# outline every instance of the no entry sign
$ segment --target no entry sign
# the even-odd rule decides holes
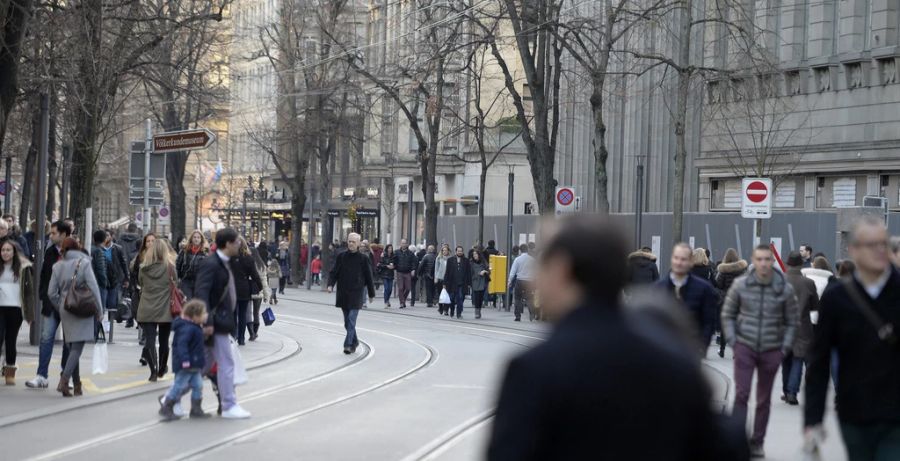
[[[760,219],[767,219],[771,217],[771,206],[773,190],[771,178],[744,178],[742,181],[742,202],[741,213],[743,218]]]

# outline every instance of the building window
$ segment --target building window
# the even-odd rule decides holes
[[[719,81],[711,81],[707,83],[707,93],[708,103],[713,104],[721,102],[720,83]]]
[[[892,84],[897,82],[897,73],[896,58],[890,56],[890,58],[877,59],[878,71],[880,78],[880,84],[885,85]]]
[[[797,95],[802,94],[802,83],[801,74],[799,70],[792,71],[785,72],[785,86],[787,95]]]
[[[741,206],[741,181],[738,179],[713,179],[710,184],[711,193],[710,196],[710,209],[719,211],[732,210],[738,210]]]
[[[834,176],[832,177],[819,177],[817,181],[816,204],[817,208],[838,208],[860,206],[865,190],[866,176]]]
[[[847,89],[853,89],[860,88],[865,86],[865,78],[863,66],[862,62],[856,62],[854,63],[850,63],[845,66],[845,73],[847,80]]]
[[[444,202],[444,206],[443,213],[444,216],[456,216],[456,203],[454,202]]]
[[[796,178],[792,177],[790,178],[782,178],[776,181],[773,202],[775,208],[789,209],[794,208],[802,208],[804,180],[802,177]]]
[[[821,92],[829,91],[832,89],[831,72],[830,67],[823,67],[815,68],[814,71],[817,91]]]
[[[777,96],[777,92],[775,84],[775,79],[774,75],[768,74],[758,76],[758,88],[760,98],[768,98]]]

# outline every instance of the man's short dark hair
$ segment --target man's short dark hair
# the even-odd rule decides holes
[[[58,232],[66,236],[66,237],[71,236],[72,232],[72,227],[68,223],[63,220],[59,220],[55,222],[50,226],[56,228]]]
[[[494,247],[495,245],[495,241],[493,240],[489,240],[488,242],[488,246],[490,247]]]
[[[136,233],[138,230],[138,228],[136,224],[134,223],[129,223],[127,227],[127,232],[132,233]]]
[[[627,240],[617,226],[602,217],[590,215],[578,215],[563,218],[559,222],[559,229],[543,247],[542,262],[561,255],[570,262],[570,275],[583,290],[588,298],[612,303],[617,299],[626,281]],[[584,242],[593,242],[585,246]]]
[[[234,242],[239,238],[237,231],[232,228],[226,228],[216,232],[215,241],[217,249],[222,249],[226,247],[228,243]]]
[[[801,244],[801,247],[806,249],[807,252],[812,253],[813,249],[808,243],[805,243]]]
[[[102,244],[105,242],[107,235],[106,231],[101,229],[102,230],[97,230],[93,232],[93,240],[94,244]]]
[[[529,246],[526,244],[522,244],[518,246],[520,253],[524,254],[529,252]]]
[[[457,245],[455,248],[455,250],[461,250],[465,251],[464,247],[461,245]]]
[[[772,249],[770,245],[768,244],[763,244],[761,243],[754,247],[754,252],[758,250],[761,250],[766,251],[771,253]]]

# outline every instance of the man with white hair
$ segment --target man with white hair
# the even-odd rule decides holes
[[[343,350],[344,354],[350,354],[355,352],[359,343],[356,331],[356,321],[363,302],[360,292],[366,288],[370,304],[374,301],[375,291],[370,261],[369,257],[359,252],[360,240],[360,234],[352,233],[348,236],[347,245],[347,250],[337,255],[327,283],[328,293],[332,292],[335,285],[337,285],[336,306],[342,310],[346,334]]]

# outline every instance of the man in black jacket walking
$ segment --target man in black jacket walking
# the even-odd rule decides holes
[[[419,283],[424,284],[426,296],[427,307],[433,307],[435,282],[434,277],[434,272],[436,261],[435,246],[430,244],[427,248],[427,252],[418,264],[417,272],[419,279]]]
[[[489,461],[585,460],[672,461],[709,461],[713,459],[737,459],[733,457],[714,458],[713,442],[719,440],[710,406],[709,390],[694,351],[658,321],[632,319],[617,303],[626,279],[626,239],[599,218],[580,216],[561,220],[559,229],[544,246],[535,283],[540,292],[542,308],[551,320],[559,320],[550,338],[512,361],[506,373],[497,406],[487,457]]]
[[[900,348],[895,328],[900,325],[900,273],[889,263],[888,234],[882,219],[867,215],[856,223],[851,230],[848,250],[857,268],[852,277],[831,285],[824,293],[819,305],[819,317],[808,362],[806,390],[805,427],[807,442],[814,443],[824,437],[823,424],[832,349],[837,351],[839,391],[837,395],[838,415],[842,435],[850,461],[900,460]]]
[[[394,264],[396,273],[395,278],[396,288],[398,293],[400,308],[403,309],[406,307],[406,298],[410,294],[412,286],[412,278],[415,274],[418,263],[415,253],[409,249],[408,244],[406,239],[401,239],[400,248],[395,254],[395,260]]]
[[[370,304],[374,301],[375,292],[370,258],[359,251],[360,235],[352,232],[348,237],[348,250],[338,254],[328,279],[327,288],[329,293],[333,292],[334,286],[337,285],[336,306],[342,310],[346,334],[343,350],[344,354],[352,354],[357,348],[359,343],[356,331],[356,322],[363,300],[359,293],[366,288]]]
[[[207,347],[207,365],[217,364],[216,383],[220,397],[223,418],[232,419],[243,419],[251,417],[250,413],[237,404],[234,381],[235,362],[231,350],[231,338],[237,327],[234,313],[238,299],[234,275],[230,266],[230,260],[238,255],[240,244],[238,234],[234,229],[227,228],[217,231],[215,241],[217,249],[214,254],[204,259],[198,273],[195,288],[194,298],[205,302],[209,314],[207,323],[204,329],[205,336],[212,339],[212,344]]]
[[[455,308],[457,318],[461,319],[467,289],[471,282],[471,268],[462,246],[456,246],[456,255],[448,260],[444,280],[444,286],[451,295],[450,317],[454,317],[454,310]]]

